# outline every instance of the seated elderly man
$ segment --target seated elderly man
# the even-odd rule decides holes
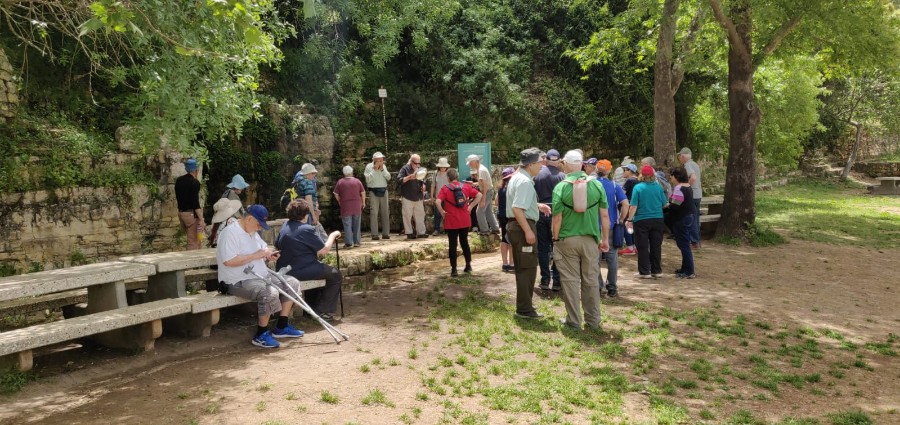
[[[324,287],[307,290],[304,294],[305,301],[319,316],[328,321],[333,320],[336,309],[342,281],[342,276],[339,270],[319,261],[319,257],[327,254],[337,238],[342,234],[337,230],[330,234],[325,242],[319,237],[315,227],[309,224],[307,218],[311,213],[309,206],[306,201],[298,199],[291,202],[287,208],[288,221],[282,227],[275,241],[275,246],[281,250],[277,263],[278,268],[290,265],[292,270],[288,274],[300,280],[307,280],[324,279],[326,283]]]
[[[280,344],[273,338],[295,338],[303,336],[303,332],[292,327],[288,322],[293,302],[279,293],[275,285],[283,285],[278,279],[268,274],[266,260],[278,260],[279,253],[268,248],[266,243],[260,238],[258,231],[270,228],[266,222],[268,215],[267,209],[261,205],[251,205],[243,217],[225,227],[219,234],[217,247],[218,279],[224,284],[228,294],[257,301],[258,307],[258,327],[251,344],[265,348],[277,348]],[[273,331],[268,330],[269,317],[274,313],[278,313],[277,325]],[[295,289],[299,290],[299,282],[291,277],[286,277],[286,283]],[[255,272],[267,278],[264,280],[243,271],[250,264]]]

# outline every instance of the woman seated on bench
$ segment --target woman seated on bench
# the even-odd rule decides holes
[[[303,199],[297,199],[288,204],[286,210],[289,221],[283,225],[275,241],[275,245],[280,251],[280,255],[275,266],[279,269],[290,264],[292,270],[287,274],[299,280],[313,280],[324,279],[326,283],[324,287],[304,291],[304,298],[311,308],[322,318],[329,321],[333,320],[336,309],[342,281],[342,276],[339,270],[319,261],[319,257],[326,255],[337,238],[342,234],[338,231],[332,232],[323,244],[314,226],[307,224],[307,218],[310,213],[308,204]]]

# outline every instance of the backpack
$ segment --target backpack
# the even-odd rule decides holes
[[[448,185],[444,186],[452,191],[454,201],[453,204],[458,208],[464,208],[467,204],[467,199],[464,193],[461,185],[455,186]]]
[[[297,198],[298,194],[294,186],[293,185],[286,189],[283,193],[280,200],[280,203],[282,210],[285,210],[289,203]]]
[[[578,213],[583,213],[590,209],[595,207],[600,203],[600,199],[592,205],[587,206],[587,194],[588,186],[591,181],[599,183],[596,179],[579,178],[574,181],[563,180],[563,182],[573,185],[573,190],[572,194],[573,200],[573,205],[566,204],[563,200],[562,204],[566,207]]]
[[[657,183],[663,188],[666,199],[670,197],[672,193],[672,187],[670,183],[663,172],[657,171],[655,175]]]

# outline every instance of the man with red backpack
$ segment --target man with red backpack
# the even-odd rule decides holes
[[[600,295],[598,279],[600,272],[599,258],[601,253],[609,250],[609,221],[607,196],[601,183],[594,179],[589,179],[582,169],[582,154],[576,151],[568,151],[563,159],[563,169],[567,174],[565,179],[553,189],[553,199],[552,236],[554,243],[553,257],[560,274],[563,298],[568,316],[560,321],[565,325],[578,329],[582,328],[582,307],[584,311],[584,322],[591,328],[599,328],[601,319],[600,312]]]

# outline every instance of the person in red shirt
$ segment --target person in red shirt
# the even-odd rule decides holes
[[[472,224],[470,213],[480,202],[482,194],[469,185],[459,183],[459,175],[456,169],[451,168],[446,172],[449,183],[441,188],[435,202],[439,213],[443,216],[444,229],[449,239],[449,255],[451,266],[451,276],[458,276],[457,269],[457,241],[461,247],[466,263],[463,273],[471,273],[471,252],[468,242],[468,234]],[[457,197],[455,193],[457,188],[461,191],[463,199],[463,206],[457,206]]]

